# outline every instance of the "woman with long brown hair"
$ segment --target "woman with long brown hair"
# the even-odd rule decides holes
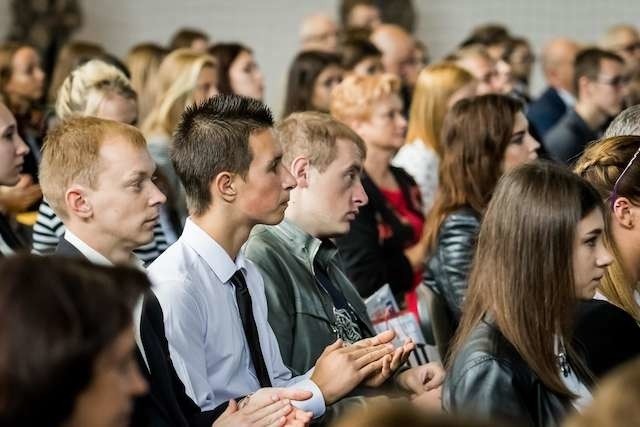
[[[589,299],[593,297],[606,268],[612,259],[603,242],[604,223],[602,201],[596,190],[586,181],[560,166],[549,163],[525,164],[502,177],[486,210],[480,230],[463,313],[449,362],[450,373],[445,382],[442,407],[450,411],[469,411],[482,416],[507,419],[529,426],[556,426],[572,407],[580,408],[590,400],[590,374],[571,342],[574,310],[578,299]]]
[[[441,140],[443,156],[439,167],[440,187],[425,227],[428,244],[428,252],[424,278],[424,283],[443,297],[447,305],[452,322],[456,323],[460,316],[461,305],[467,286],[467,276],[471,264],[480,218],[487,205],[500,176],[505,172],[520,164],[537,158],[536,150],[540,146],[528,133],[528,123],[522,111],[522,105],[517,101],[504,95],[485,95],[477,97],[464,99],[455,104],[445,118]]]

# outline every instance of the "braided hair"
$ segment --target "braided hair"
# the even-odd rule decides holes
[[[617,181],[616,196],[626,197],[635,205],[640,206],[640,160],[631,161],[640,146],[640,136],[616,136],[596,141],[589,145],[578,161],[574,169],[576,173],[584,178],[594,186],[603,200],[610,200],[614,195],[614,189]],[[618,306],[640,321],[640,306],[634,298],[634,292],[638,287],[637,283],[633,283],[632,277],[623,265],[620,251],[615,242],[611,231],[612,209],[605,209],[605,241],[610,250],[614,254],[615,260],[608,268],[601,282],[600,291],[610,302]],[[628,167],[621,179],[621,174]]]

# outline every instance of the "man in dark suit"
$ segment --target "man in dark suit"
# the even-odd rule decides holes
[[[614,53],[596,48],[589,48],[581,51],[576,56],[574,68],[574,86],[576,90],[578,100],[575,106],[569,110],[547,134],[544,140],[544,145],[551,159],[570,165],[580,156],[588,143],[599,138],[607,125],[622,110],[628,79],[624,70],[624,60]]]
[[[107,120],[85,117],[68,120],[51,132],[44,147],[41,174],[45,196],[56,213],[63,221],[66,231],[56,250],[57,255],[86,258],[93,263],[104,265],[127,264],[142,267],[131,251],[153,239],[153,228],[159,217],[159,208],[167,200],[154,183],[153,177],[156,167],[146,148],[146,143],[141,133],[131,126]],[[186,393],[171,361],[164,328],[163,312],[153,292],[148,292],[137,304],[133,314],[139,366],[149,384],[149,393],[136,401],[133,417],[133,426],[165,426],[169,427],[210,426],[220,416],[230,423],[246,421],[246,414],[262,407],[268,407],[267,415],[277,419],[294,411],[286,402],[273,403],[272,396],[277,394],[276,400],[288,398],[304,399],[306,395],[302,396],[291,391],[289,396],[278,390],[264,391],[265,397],[253,397],[239,410],[235,402],[221,405],[213,410],[202,412]]]
[[[536,136],[538,140],[542,141],[547,133],[575,103],[573,84],[573,63],[579,47],[574,41],[564,38],[558,38],[550,41],[544,48],[542,52],[542,67],[548,87],[537,100],[530,104],[527,114],[532,133]]]

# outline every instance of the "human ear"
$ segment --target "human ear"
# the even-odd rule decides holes
[[[309,174],[311,165],[307,157],[302,156],[298,156],[291,162],[291,166],[290,171],[296,180],[297,186],[300,188],[304,188],[308,187],[309,183]]]
[[[632,229],[634,226],[636,213],[635,212],[636,210],[634,205],[625,197],[619,197],[614,201],[612,216],[614,220],[622,227],[626,229]]]
[[[77,185],[72,185],[65,193],[65,203],[68,214],[79,217],[83,219],[89,219],[93,214],[93,209],[86,190],[83,186]]]
[[[228,172],[221,172],[215,177],[211,186],[210,185],[210,190],[213,194],[214,198],[219,197],[229,203],[233,202],[237,196],[237,189],[236,180],[241,178],[239,175]]]

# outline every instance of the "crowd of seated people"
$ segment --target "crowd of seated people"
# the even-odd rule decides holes
[[[596,46],[560,36],[547,41],[539,55],[526,38],[494,22],[473,28],[442,58],[431,57],[428,44],[414,36],[412,8],[402,1],[343,0],[339,5],[340,23],[323,11],[306,16],[301,23],[299,51],[292,53],[279,121],[264,100],[265,81],[251,46],[192,28],[177,29],[166,44],[136,40],[121,59],[97,43],[72,39],[60,48],[52,63],[38,47],[17,39],[0,45],[0,422],[1,426],[310,426],[617,426],[636,425],[640,400],[640,233],[640,90],[640,34],[632,24],[604,28]],[[547,87],[537,97],[529,83],[538,56]],[[371,301],[385,294],[384,321],[371,312]],[[431,345],[438,347],[423,360],[415,355]]]

